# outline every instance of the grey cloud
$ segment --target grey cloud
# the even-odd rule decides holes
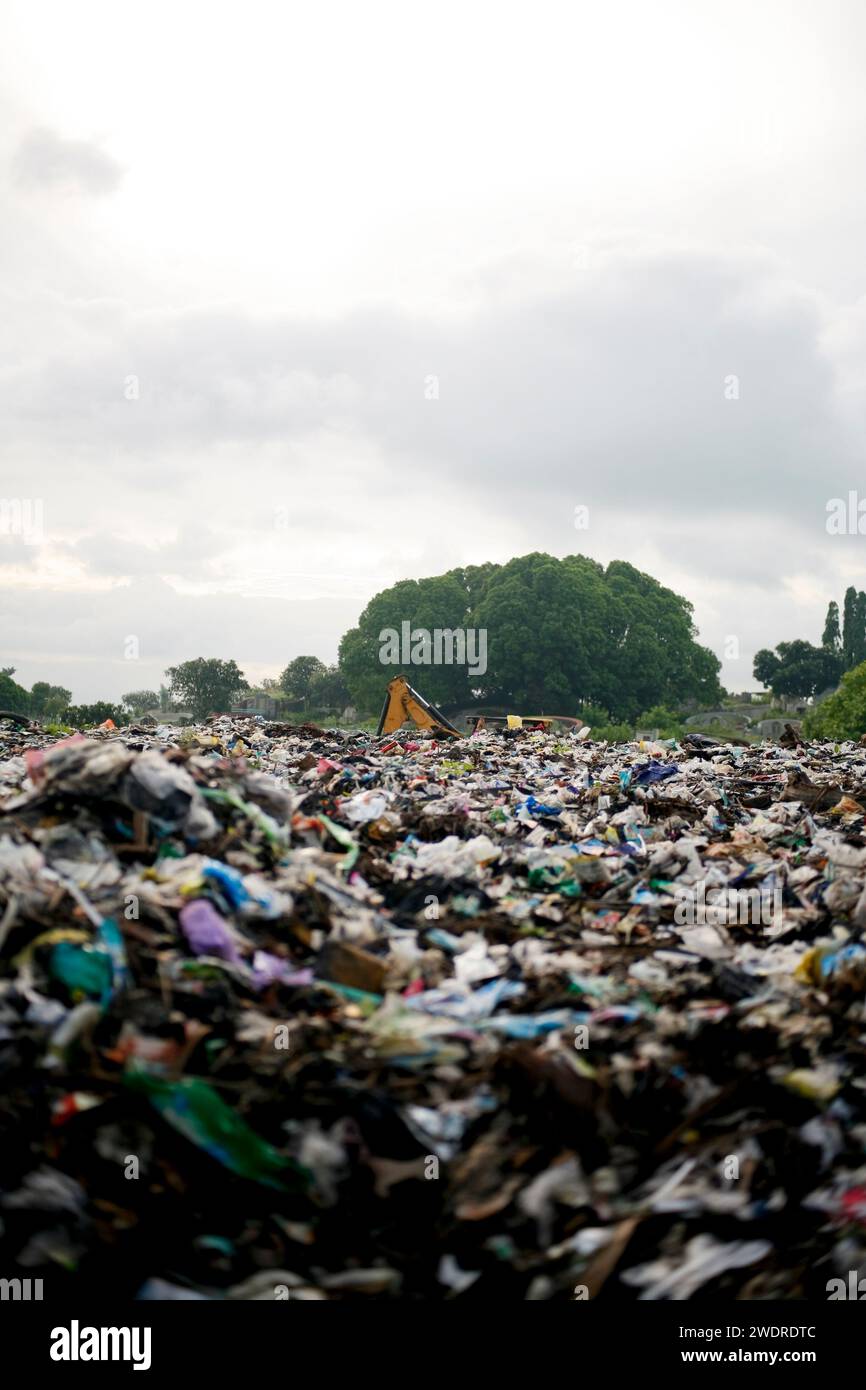
[[[118,578],[171,575],[202,580],[207,578],[211,567],[224,548],[225,540],[207,527],[187,526],[181,529],[176,539],[164,544],[148,546],[110,533],[92,533],[65,547],[66,552],[83,563],[88,572],[94,575],[108,575]]]
[[[750,684],[750,650],[801,633],[817,640],[827,599],[840,593],[840,578],[859,555],[862,538],[827,536],[825,507],[861,479],[855,359],[862,328],[860,312],[839,319],[827,304],[784,281],[768,256],[674,251],[651,254],[608,252],[552,290],[548,267],[540,268],[535,288],[524,265],[518,290],[482,288],[463,312],[436,318],[378,307],[319,322],[277,315],[262,319],[227,310],[134,316],[115,303],[63,305],[63,350],[18,361],[12,346],[0,375],[0,405],[9,423],[1,453],[6,493],[44,495],[50,539],[62,545],[65,531],[87,531],[73,550],[95,577],[174,575],[238,587],[237,577],[220,571],[221,550],[248,543],[243,564],[260,548],[263,574],[244,574],[245,590],[293,593],[295,570],[311,568],[311,536],[320,548],[322,575],[345,568],[339,625],[321,627],[333,646],[371,594],[395,578],[537,549],[632,559],[694,600],[701,638],[720,652],[726,633],[740,634],[743,652],[737,686]],[[221,596],[159,603],[158,624],[183,610],[189,629],[169,640],[171,661],[200,649],[194,635],[230,602],[232,612],[279,614],[278,600]],[[177,526],[177,542],[131,546],[120,538],[141,520],[154,532]],[[91,600],[103,615],[146,591],[135,584]],[[796,605],[788,582],[798,575],[811,581],[811,596]],[[590,531],[575,531],[571,517],[578,502],[590,506]],[[287,526],[274,549],[274,509],[286,508]],[[44,650],[67,650],[47,620]],[[252,617],[248,652],[269,639]],[[439,400],[425,400],[425,378],[439,376]],[[725,399],[725,378],[739,378],[739,400]],[[136,375],[137,398],[127,399],[123,386]]]
[[[101,460],[107,447],[119,451],[115,467],[125,479],[136,476],[143,455],[159,460],[169,446],[189,450],[245,442],[253,450],[266,444],[285,447],[287,465],[324,431],[342,441],[347,458],[356,444],[379,450],[385,467],[409,461],[484,496],[489,507],[513,508],[538,489],[560,501],[588,493],[612,503],[693,516],[704,508],[806,516],[832,491],[857,484],[860,444],[837,408],[834,360],[821,345],[828,325],[820,303],[780,280],[767,257],[680,253],[603,257],[596,269],[571,276],[554,295],[548,287],[512,300],[489,298],[462,316],[439,321],[375,308],[321,324],[279,317],[263,320],[226,312],[119,318],[111,341],[98,332],[89,351],[9,371],[0,390],[20,431],[74,447]],[[438,376],[439,400],[425,400],[425,379]],[[725,399],[726,380],[736,375],[739,399]]]
[[[65,139],[48,128],[35,128],[23,137],[13,158],[12,167],[15,182],[21,187],[77,192],[89,196],[100,196],[112,193],[119,186],[124,172],[122,166],[91,141]]]

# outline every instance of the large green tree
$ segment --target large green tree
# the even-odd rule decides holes
[[[147,709],[158,707],[160,700],[158,693],[152,690],[143,689],[126,693],[122,697],[122,704],[129,709],[134,716],[142,715]]]
[[[350,693],[338,666],[333,665],[324,669],[322,673],[313,680],[310,691],[310,705],[315,708],[334,708],[341,711],[350,701]]]
[[[770,686],[775,696],[805,699],[815,696],[839,680],[843,669],[843,656],[823,646],[816,647],[801,638],[792,641],[779,643],[774,653],[764,648],[756,654],[753,667],[754,676],[764,684]]]
[[[282,690],[290,699],[302,701],[305,709],[307,708],[315,681],[323,676],[327,669],[325,665],[318,657],[310,655],[302,655],[293,659],[282,672],[279,683]]]
[[[838,681],[842,673],[840,657],[822,647],[816,647],[800,638],[794,641],[779,643],[776,650],[780,658],[780,666],[773,679],[772,688],[778,695],[806,698],[816,695]]]
[[[753,663],[753,673],[756,679],[766,686],[772,688],[773,678],[781,665],[780,658],[771,649],[765,648],[756,652]]]
[[[340,647],[340,667],[355,702],[364,710],[378,709],[387,680],[402,669],[427,697],[440,704],[469,703],[476,699],[504,704],[524,713],[571,713],[578,704],[599,703],[617,719],[630,719],[654,705],[674,706],[689,698],[708,704],[721,698],[718,658],[697,643],[689,603],[625,562],[612,562],[607,568],[580,554],[561,559],[538,553],[517,558],[501,566],[488,564],[418,581],[403,581],[373,597],[355,628],[346,633]],[[404,622],[412,629],[473,629],[486,635],[486,670],[470,671],[468,664],[405,665],[381,640],[388,629],[400,633]],[[481,650],[477,635],[474,655]]]
[[[35,682],[31,689],[30,696],[30,713],[36,719],[58,719],[63,712],[69,707],[72,697],[71,691],[63,687],[52,685],[47,682]]]
[[[210,713],[227,711],[234,697],[240,692],[249,688],[246,678],[234,660],[205,659],[200,657],[182,663],[165,671],[172,697],[182,705],[190,709],[198,719]]]

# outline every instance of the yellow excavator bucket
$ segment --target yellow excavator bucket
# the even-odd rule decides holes
[[[430,703],[411,686],[403,675],[398,675],[389,682],[377,731],[377,736],[394,732],[410,719],[420,728],[429,729],[436,733],[459,738],[463,736],[439,709]]]

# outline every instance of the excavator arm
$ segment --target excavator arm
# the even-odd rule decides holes
[[[458,738],[464,737],[437,707],[429,702],[411,686],[403,675],[398,675],[389,682],[377,731],[377,737],[393,732],[402,726],[407,720],[411,720],[420,728]]]

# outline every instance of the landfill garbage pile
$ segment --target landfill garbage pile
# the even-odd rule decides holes
[[[386,737],[223,719],[188,728],[133,727],[56,740],[36,728],[0,727],[0,1274],[43,1278],[46,1300],[77,1294],[146,1299],[827,1299],[828,1281],[866,1270],[866,832],[866,750],[852,744],[737,747],[708,739],[611,745],[556,731],[482,732],[448,743],[407,733]]]

